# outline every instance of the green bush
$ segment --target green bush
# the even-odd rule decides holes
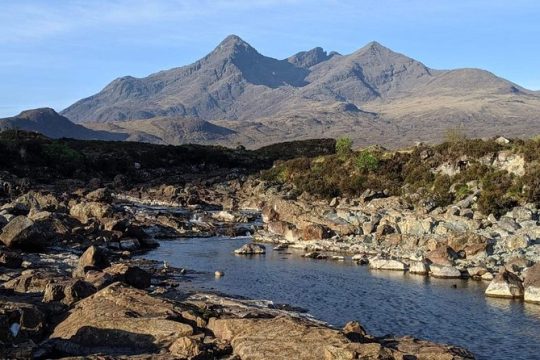
[[[84,158],[82,154],[66,145],[60,142],[51,142],[53,143],[47,144],[43,147],[43,151],[49,166],[55,167],[62,175],[71,175],[75,170],[84,168]]]
[[[355,164],[357,168],[361,171],[365,172],[366,171],[376,171],[379,166],[379,161],[377,157],[371,152],[368,150],[364,150],[359,153],[355,160]]]
[[[339,138],[336,142],[336,154],[341,157],[345,156],[351,153],[352,151],[352,141],[350,138],[346,137],[341,137],[343,138]]]

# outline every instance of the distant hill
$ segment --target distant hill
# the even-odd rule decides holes
[[[101,123],[88,123],[87,125],[93,129],[98,130],[125,133],[129,134],[127,141],[133,141],[179,145],[187,143],[209,144],[213,144],[222,142],[226,144],[232,142],[236,135],[235,131],[219,126],[203,120],[193,118],[163,117],[157,117],[145,120],[137,120],[121,122]]]
[[[15,129],[40,133],[50,138],[69,138],[87,140],[125,140],[128,134],[115,133],[103,131],[97,131],[89,129],[81,125],[75,124],[65,117],[60,115],[51,108],[40,108],[31,110],[23,111],[19,115],[12,117],[0,119],[0,131],[11,129]]]
[[[140,139],[159,142],[198,141],[230,144],[240,142],[252,147],[282,141],[327,136],[349,135],[359,144],[378,142],[383,145],[395,147],[416,141],[439,141],[446,128],[461,127],[472,136],[480,137],[503,133],[509,136],[525,136],[540,132],[540,94],[479,69],[434,70],[418,61],[373,42],[346,56],[318,48],[300,52],[282,60],[264,56],[239,37],[230,35],[205,57],[190,65],[158,72],[144,78],[124,77],[114,80],[99,93],[79,101],[64,110],[62,114],[75,122],[101,128],[127,132]],[[193,123],[198,130],[204,123],[205,131],[194,131],[190,139]],[[212,124],[220,127],[218,131]]]

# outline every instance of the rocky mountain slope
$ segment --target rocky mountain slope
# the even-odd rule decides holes
[[[416,140],[438,141],[445,127],[464,127],[471,136],[485,136],[503,133],[512,136],[526,136],[540,131],[540,122],[537,115],[540,108],[540,97],[537,92],[530,91],[486,71],[477,69],[435,70],[411,58],[393,51],[375,42],[370,43],[352,54],[343,55],[318,48],[298,53],[284,60],[279,60],[263,55],[237,36],[230,35],[209,54],[191,65],[158,72],[144,78],[124,77],[114,80],[99,93],[81,100],[64,110],[62,114],[77,123],[84,123],[92,127],[97,123],[114,123],[118,131],[132,132],[137,125],[128,125],[133,120],[154,119],[153,126],[169,128],[164,135],[162,130],[149,132],[164,142],[178,143],[190,138],[182,132],[194,119],[208,121],[231,130],[222,130],[217,138],[210,136],[202,139],[225,144],[242,143],[254,146],[278,141],[347,134],[360,144],[376,142],[389,146],[408,144]],[[194,142],[201,138],[195,134]]]
[[[41,133],[46,136],[52,138],[71,138],[87,140],[124,140],[129,135],[116,132],[97,131],[89,129],[81,125],[75,124],[65,117],[60,115],[50,108],[41,108],[21,112],[19,115],[8,118],[0,119],[0,131],[14,129]]]

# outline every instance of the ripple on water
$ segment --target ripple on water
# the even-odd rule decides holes
[[[203,273],[194,277],[191,286],[205,290],[216,290],[235,295],[289,304],[307,309],[313,315],[338,327],[353,319],[360,321],[368,331],[376,335],[394,334],[399,335],[411,335],[439,342],[456,344],[466,347],[475,353],[479,359],[540,359],[540,305],[484,297],[486,282],[436,279],[401,272],[385,271],[372,271],[348,261],[315,260],[302,258],[298,251],[277,252],[267,245],[267,254],[260,256],[235,256],[232,251],[247,242],[249,238],[205,238],[161,242],[161,246],[144,257],[168,262],[174,266],[187,268]],[[218,269],[224,271],[225,277],[215,279],[213,272]]]

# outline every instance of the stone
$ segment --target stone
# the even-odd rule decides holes
[[[274,221],[279,220],[279,214],[274,210],[272,206],[271,206],[265,205],[267,206],[264,206],[261,213],[262,219],[264,223],[268,223]]]
[[[285,317],[277,317],[269,319],[221,319],[211,318],[209,322],[208,327],[217,338],[231,343],[234,353],[241,359],[259,360],[276,359],[295,359],[302,360],[321,359],[327,346],[333,346],[339,348],[345,348],[350,342],[345,336],[338,331],[325,327],[306,323],[302,320]]]
[[[487,272],[482,275],[481,274],[481,279],[485,281],[490,281],[494,279],[494,277],[492,273],[488,272]]]
[[[56,350],[68,354],[81,356],[98,353],[116,355],[120,354],[129,355],[154,352],[162,348],[168,348],[179,338],[193,335],[193,327],[174,319],[182,319],[181,313],[172,302],[151,296],[144,291],[126,286],[117,282],[78,302],[63,321],[56,326],[51,334],[50,339]]]
[[[376,236],[379,237],[395,233],[397,231],[389,224],[383,223],[385,224],[379,224],[376,229],[375,232]]]
[[[100,188],[93,191],[92,191],[85,196],[86,199],[92,202],[103,202],[110,203],[112,200],[112,196],[110,190],[106,188]]]
[[[355,321],[350,321],[345,324],[345,325],[343,329],[343,332],[348,339],[354,342],[359,342],[363,341],[367,334],[366,330],[364,328],[359,322]]]
[[[86,224],[92,219],[102,220],[106,218],[111,217],[113,212],[111,205],[103,203],[97,202],[82,202],[74,205],[70,208],[70,215],[75,218],[79,220],[81,223]]]
[[[190,359],[194,358],[198,356],[202,353],[200,341],[194,339],[186,336],[183,336],[174,341],[172,345],[169,347],[169,351],[175,356],[185,359]]]
[[[462,348],[450,345],[437,344],[429,341],[416,339],[410,336],[400,337],[395,337],[389,336],[379,340],[380,345],[393,351],[392,357],[379,357],[365,358],[367,359],[372,360],[389,359],[387,360],[395,359],[406,360],[410,359],[425,360],[474,360],[475,358],[474,354],[467,350]]]
[[[105,287],[115,282],[115,278],[108,273],[102,271],[94,270],[87,270],[85,274],[84,280],[89,283],[93,285],[98,291]]]
[[[244,255],[265,254],[266,250],[265,246],[259,244],[249,243],[244,245],[240,248],[235,250],[235,254]]]
[[[436,265],[447,266],[451,266],[454,264],[454,260],[458,257],[456,252],[452,248],[448,246],[440,245],[436,249],[429,252],[426,255],[427,260]]]
[[[540,303],[540,262],[527,269],[523,285],[524,285],[524,300],[527,302]]]
[[[132,251],[140,249],[141,246],[139,241],[136,239],[123,239],[119,241],[120,245],[120,247],[123,251],[124,250]]]
[[[315,251],[313,252],[308,252],[302,255],[302,257],[307,258],[321,260],[327,259],[329,257],[326,255]]]
[[[119,263],[106,268],[102,271],[112,276],[116,281],[120,281],[124,283],[132,286],[139,289],[143,289],[148,288],[151,284],[151,274],[144,270],[138,267]]]
[[[486,296],[494,297],[509,298],[520,298],[524,296],[524,290],[522,282],[518,276],[508,271],[502,266],[498,273],[490,283],[488,287],[485,292]]]
[[[0,235],[0,241],[4,243],[9,248],[21,248],[29,250],[36,250],[40,249],[46,245],[46,238],[40,226],[26,216],[21,215],[14,218],[2,229],[2,233]]]
[[[482,277],[486,272],[487,274],[487,269],[483,267],[476,266],[474,267],[467,268],[468,275],[471,277]]]
[[[369,259],[369,266],[371,269],[384,270],[389,270],[404,271],[408,268],[406,264],[402,262],[397,260],[377,258],[371,258],[373,259]]]
[[[92,245],[82,254],[75,269],[73,271],[73,277],[85,278],[85,272],[89,270],[102,270],[110,265],[108,258],[103,249]]]
[[[423,261],[414,261],[410,263],[409,268],[409,272],[413,274],[426,275],[429,273],[429,268],[427,264]]]
[[[85,281],[73,279],[69,279],[62,282],[51,282],[46,286],[43,297],[43,302],[61,301],[68,306],[95,293],[97,288]]]
[[[33,341],[37,343],[41,340],[47,328],[47,317],[43,310],[37,306],[28,302],[28,300],[10,297],[6,297],[0,296],[0,357],[4,358],[2,351],[7,344],[20,344],[29,340]],[[19,357],[7,357],[7,359],[14,358]]]
[[[21,257],[17,254],[13,252],[6,251],[0,250],[0,267],[3,267],[15,269],[20,268],[23,261]]]
[[[504,241],[504,244],[507,249],[511,251],[525,248],[529,246],[530,239],[529,239],[528,235],[523,235],[519,234],[521,235],[515,235],[507,237]]]
[[[435,264],[430,264],[430,274],[432,277],[441,278],[461,278],[462,276],[461,272],[456,268],[452,266],[447,266]]]
[[[51,272],[36,270],[26,270],[21,273],[21,275],[6,282],[2,286],[7,289],[11,289],[17,293],[43,293],[48,283],[58,280],[63,278],[55,272]]]
[[[331,237],[331,231],[326,227],[320,224],[308,224],[302,228],[302,239],[307,241],[311,240],[315,240],[326,239]]]

